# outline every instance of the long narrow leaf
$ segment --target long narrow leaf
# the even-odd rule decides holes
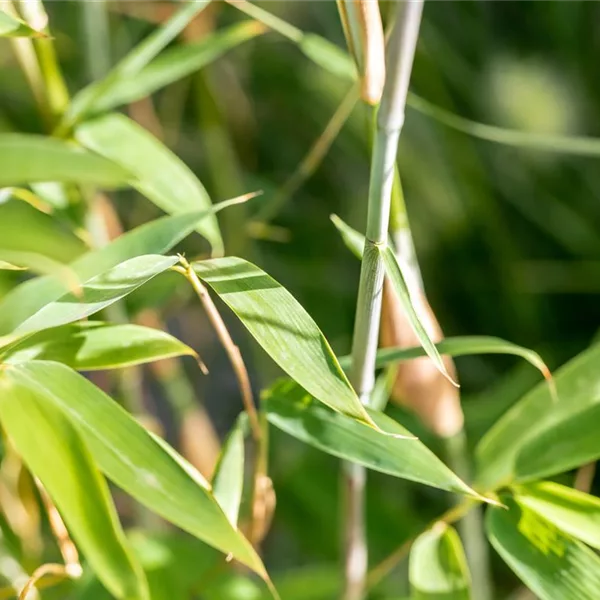
[[[238,201],[230,200],[215,205],[209,210],[161,218],[139,227],[121,236],[103,248],[86,253],[69,266],[80,283],[86,281],[127,260],[143,254],[162,254],[172,249],[175,245],[192,232],[200,221],[213,213]],[[64,283],[58,279],[49,277],[42,277],[23,283],[0,300],[0,336],[12,330],[48,303],[58,299],[66,290]]]
[[[153,255],[145,255],[127,261],[84,283],[77,294],[73,293],[65,294],[57,300],[46,305],[15,329],[14,334],[18,336],[67,324],[90,316],[123,298],[157,275],[172,266],[178,261],[177,257]]]
[[[387,277],[393,286],[397,296],[401,303],[407,315],[409,321],[424,349],[427,354],[432,360],[440,372],[451,382],[456,385],[447,371],[443,361],[434,343],[429,336],[420,318],[413,305],[411,298],[411,294],[396,256],[390,247],[388,246],[380,250],[384,263]]]
[[[194,0],[185,4],[163,25],[145,39],[119,62],[104,79],[93,83],[79,92],[74,98],[65,117],[66,124],[71,125],[83,117],[97,111],[97,106],[101,105],[104,96],[109,94],[124,81],[135,78],[146,65],[151,61],[174,39],[181,33],[194,17],[208,5],[211,0]]]
[[[211,63],[230,50],[264,32],[265,28],[256,21],[246,21],[216,32],[207,36],[197,43],[176,46],[163,52],[134,76],[122,78],[98,99],[94,106],[95,111],[104,112],[121,105],[136,101],[153,93],[157,90],[183,78]]]
[[[486,517],[486,526],[489,539],[496,550],[511,568],[540,600],[596,600],[600,586],[600,559],[593,551],[564,533],[531,510],[518,504],[513,499],[502,499],[508,508],[489,508]]]
[[[233,526],[236,528],[242,499],[244,476],[244,433],[239,420],[229,434],[221,452],[220,458],[215,470],[212,483],[214,496]]]
[[[470,575],[463,548],[457,532],[451,527],[440,521],[430,530],[420,535],[415,541],[411,549],[409,567],[409,578],[412,592],[411,599],[416,600],[470,600]]]
[[[565,365],[553,375],[559,400],[555,401],[547,384],[543,381],[527,394],[503,416],[481,440],[476,449],[476,455],[478,466],[478,485],[484,489],[491,489],[501,484],[510,482],[515,476],[515,465],[517,457],[529,440],[584,409],[600,403],[600,371],[598,367],[600,360],[600,345],[595,345],[582,353]],[[543,451],[544,455],[550,449],[546,447]]]
[[[105,481],[98,471],[81,437],[70,422],[58,408],[47,401],[43,389],[28,385],[10,369],[5,369],[0,377],[0,420],[16,449],[34,475],[40,479],[57,506],[71,533],[85,555],[92,568],[110,591],[119,599],[147,599],[146,583],[141,569],[131,556]]]
[[[120,165],[135,175],[129,183],[167,213],[176,214],[197,210],[207,210],[212,204],[204,187],[188,167],[172,152],[146,130],[124,115],[111,114],[83,124],[76,131],[76,138],[85,146]],[[210,215],[198,223],[198,231],[208,239],[217,255],[222,253],[222,239],[215,215]]]
[[[258,267],[240,258],[230,257],[193,263],[193,268],[201,279],[207,283],[234,312],[255,339],[282,369],[317,399],[338,411],[370,424],[371,420],[348,381],[327,341],[314,321],[289,292],[276,281]]]
[[[528,507],[565,532],[595,548],[600,550],[600,499],[580,491],[553,482],[545,481],[516,486],[514,490],[516,498],[521,505]]]
[[[75,369],[85,371],[121,368],[182,355],[198,356],[191,348],[167,333],[159,330],[132,324],[118,325],[93,321],[76,323],[40,332],[29,337],[5,349],[2,361],[15,364],[33,360],[49,360],[62,363]]]
[[[9,14],[3,10],[0,10],[0,37],[45,37],[45,34],[32,28],[25,22]]]
[[[294,437],[329,454],[396,477],[410,480],[441,489],[480,498],[433,454],[423,443],[411,437],[410,432],[382,413],[369,411],[370,416],[382,430],[399,437],[385,436],[371,428],[365,427],[354,419],[333,411],[317,402],[297,384],[288,380],[281,380],[264,394],[263,400],[269,422]]]
[[[118,165],[98,155],[61,140],[39,135],[10,133],[0,134],[0,187],[15,186],[37,182],[56,181],[113,186],[125,184],[132,177],[130,173]]]
[[[86,379],[64,365],[42,361],[33,361],[9,367],[11,378],[42,397],[47,402],[64,411],[85,440],[90,452],[102,472],[110,479],[140,502],[176,525],[223,552],[232,556],[266,578],[266,574],[260,559],[246,540],[230,523],[211,493],[210,486],[196,470],[172,449],[166,450],[166,442],[159,443],[123,409]]]

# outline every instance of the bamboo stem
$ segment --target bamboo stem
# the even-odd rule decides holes
[[[386,69],[387,75],[381,102],[377,117],[377,125],[372,156],[365,246],[361,268],[352,351],[352,365],[350,380],[363,404],[367,404],[374,384],[375,358],[378,342],[384,272],[384,267],[379,248],[387,244],[391,198],[398,142],[404,121],[405,106],[422,13],[423,0],[398,3],[398,15],[389,40]],[[346,494],[345,535],[345,583],[344,600],[361,600],[365,594],[368,554],[365,537],[364,510],[364,488],[366,476],[364,468],[354,465],[347,465],[345,471],[346,483],[344,487]]]

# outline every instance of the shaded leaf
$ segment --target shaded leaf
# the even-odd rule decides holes
[[[5,349],[1,360],[14,364],[31,360],[49,360],[59,362],[78,370],[86,371],[127,367],[172,357],[184,355],[196,356],[194,350],[167,333],[159,330],[132,324],[112,324],[92,321],[71,324],[37,333]]]
[[[145,255],[128,260],[105,272],[83,283],[77,294],[69,293],[62,296],[57,300],[48,304],[22,323],[15,329],[14,334],[18,336],[67,324],[88,317],[125,297],[153,277],[171,267],[178,261],[178,257],[166,257],[158,255]]]
[[[515,474],[515,465],[518,454],[528,441],[554,425],[584,409],[600,402],[600,371],[598,367],[600,360],[600,345],[596,345],[580,354],[556,372],[553,376],[559,401],[554,401],[548,386],[544,381],[538,384],[505,414],[487,433],[478,444],[476,451],[478,470],[477,481],[481,488],[490,489],[511,481]]]
[[[197,210],[205,210],[211,206],[211,201],[204,187],[189,168],[172,152],[144,128],[122,114],[110,114],[80,125],[76,131],[76,137],[82,144],[125,168],[135,176],[128,182],[165,212],[176,214]],[[208,239],[216,253],[222,253],[222,240],[215,215],[211,215],[197,223],[197,230]]]
[[[82,550],[93,569],[104,584],[118,599],[147,598],[146,583],[140,568],[132,559],[105,481],[94,465],[92,458],[82,439],[71,423],[55,405],[47,401],[43,388],[43,380],[36,386],[31,386],[10,369],[5,369],[0,377],[0,419],[15,447],[31,471],[41,480],[60,512],[74,538]]]
[[[428,334],[426,329],[423,324],[420,316],[415,309],[411,298],[411,294],[396,256],[391,247],[387,246],[385,247],[376,249],[380,252],[384,262],[386,274],[396,293],[397,298],[399,299],[405,311],[409,321],[426,353],[432,360],[440,372],[449,380],[454,383],[451,377],[448,373],[443,361],[435,345]]]
[[[409,579],[412,591],[411,597],[416,600],[470,600],[470,576],[463,548],[457,532],[451,527],[442,522],[438,522],[432,529],[420,535],[413,544],[410,552],[409,573]]]
[[[199,221],[216,211],[238,202],[233,200],[216,204],[209,210],[161,218],[141,226],[121,236],[102,248],[88,252],[72,263],[70,267],[79,281],[85,281],[129,259],[146,254],[162,254],[169,251],[174,246],[193,231]],[[48,277],[42,277],[21,284],[0,300],[0,335],[11,331],[46,304],[59,298],[65,291],[65,286],[59,279]]]
[[[40,135],[8,133],[0,134],[0,163],[3,167],[0,171],[0,187],[23,185],[34,182],[60,181],[107,186],[123,185],[132,175],[118,165],[98,155],[61,140]]]
[[[511,498],[502,498],[509,510],[498,508],[489,508],[486,517],[486,527],[489,539],[498,553],[527,586],[542,600],[595,600],[600,588],[600,558],[591,550],[566,534],[528,508],[521,506]]]
[[[174,39],[181,33],[194,17],[208,5],[211,0],[196,0],[185,4],[166,22],[152,33],[123,58],[107,75],[104,79],[94,82],[79,92],[73,99],[65,117],[65,124],[70,125],[89,114],[96,112],[102,105],[102,100],[124,81],[133,79]]]
[[[23,21],[9,14],[3,10],[0,10],[0,37],[44,37],[45,34],[32,28]]]
[[[178,45],[161,53],[154,61],[150,63],[137,73],[135,77],[128,77],[122,78],[97,100],[94,106],[94,110],[104,112],[117,106],[135,101],[150,95],[157,90],[191,74],[217,59],[231,49],[264,32],[264,27],[256,21],[246,21],[208,35],[199,42],[185,45]]]
[[[219,460],[216,467],[212,482],[214,496],[233,526],[236,528],[242,499],[244,476],[244,433],[239,418],[228,436],[223,446]]]
[[[342,370],[329,344],[314,321],[289,292],[276,281],[258,267],[240,258],[229,257],[193,263],[193,268],[200,278],[207,283],[232,310],[262,347],[283,370],[317,399],[334,409],[367,423],[372,423]]]
[[[567,416],[561,422],[554,422],[542,431],[528,437],[516,458],[515,475],[518,480],[531,480],[554,475],[596,460],[600,457],[600,404],[594,404],[573,415]]]
[[[553,482],[545,481],[521,485],[514,488],[514,492],[519,504],[528,507],[565,532],[595,548],[600,550],[600,499],[589,494]]]
[[[280,380],[264,394],[263,400],[269,422],[294,437],[329,454],[399,478],[407,479],[445,490],[473,496],[478,496],[438,459],[423,443],[413,438],[405,438],[411,433],[382,413],[369,411],[370,416],[381,429],[391,434],[387,436],[348,417],[333,411],[316,402],[306,391],[292,381]],[[393,435],[405,436],[401,440]]]
[[[81,434],[100,469],[107,477],[141,503],[177,526],[243,563],[266,578],[266,573],[260,559],[246,540],[230,523],[211,493],[210,486],[196,470],[163,441],[158,441],[115,402],[85,378],[62,364],[42,361],[32,361],[10,367],[11,378],[63,411]]]

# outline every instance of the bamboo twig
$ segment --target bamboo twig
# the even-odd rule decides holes
[[[367,404],[374,384],[375,358],[378,342],[384,270],[380,249],[387,244],[391,197],[398,143],[404,119],[406,101],[420,24],[423,5],[422,0],[397,4],[398,15],[390,37],[387,55],[386,80],[377,119],[377,125],[372,156],[365,247],[362,261],[352,349],[352,365],[350,380],[363,404]],[[357,465],[346,467],[346,511],[345,583],[344,600],[360,600],[364,597],[368,559],[364,528],[364,492],[365,470]]]

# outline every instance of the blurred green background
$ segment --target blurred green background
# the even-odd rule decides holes
[[[600,315],[600,171],[597,158],[493,144],[458,132],[409,107],[400,149],[399,164],[410,221],[427,294],[446,335],[495,335],[538,351],[553,369],[586,347],[596,333]],[[201,71],[125,109],[160,138],[195,171],[215,201],[260,189],[264,196],[220,214],[228,254],[239,254],[259,264],[293,293],[314,318],[340,355],[349,351],[360,265],[343,245],[328,216],[334,212],[360,231],[365,223],[369,164],[366,113],[358,105],[314,175],[280,205],[270,221],[257,227],[257,214],[273,202],[349,90],[349,85],[309,62],[292,43],[269,31],[224,56]],[[592,2],[451,2],[427,2],[410,89],[424,99],[468,119],[530,133],[600,136],[600,82],[598,71],[600,4]],[[264,546],[267,564],[275,576],[301,566],[310,569],[314,594],[305,598],[332,598],[341,549],[338,462],[273,430],[272,474],[278,501],[274,524]],[[164,19],[170,6],[157,2],[110,2],[106,37],[99,22],[87,22],[81,3],[52,1],[46,6],[65,78],[72,93],[100,75]],[[184,364],[220,435],[225,434],[242,406],[231,367],[198,306],[181,278],[165,275],[130,299],[131,314],[149,306],[159,307],[171,331],[199,351],[211,373],[203,377],[191,362]],[[443,492],[369,473],[368,504],[369,540],[373,564],[385,557],[450,502]],[[471,444],[539,377],[535,370],[511,358],[482,356],[457,359]],[[34,101],[7,42],[2,42],[0,54],[0,130],[40,133],[43,129]],[[335,2],[288,1],[258,3],[304,30],[316,32],[343,46],[344,41]],[[279,373],[220,304],[248,363],[257,394]],[[157,217],[159,211],[133,190],[110,194],[125,229]],[[229,5],[215,1],[185,33],[191,40],[247,17]],[[142,383],[147,410],[160,417],[173,441],[173,411],[147,370]],[[401,597],[406,591],[402,567],[381,587]],[[180,249],[191,257],[208,251],[199,236],[192,236]],[[436,442],[407,414],[401,419],[436,450]],[[500,588],[509,591],[515,580],[498,561]],[[219,591],[215,597],[253,598],[252,593]],[[2,286],[9,286],[18,275],[3,274]],[[318,596],[318,580],[329,590]]]

